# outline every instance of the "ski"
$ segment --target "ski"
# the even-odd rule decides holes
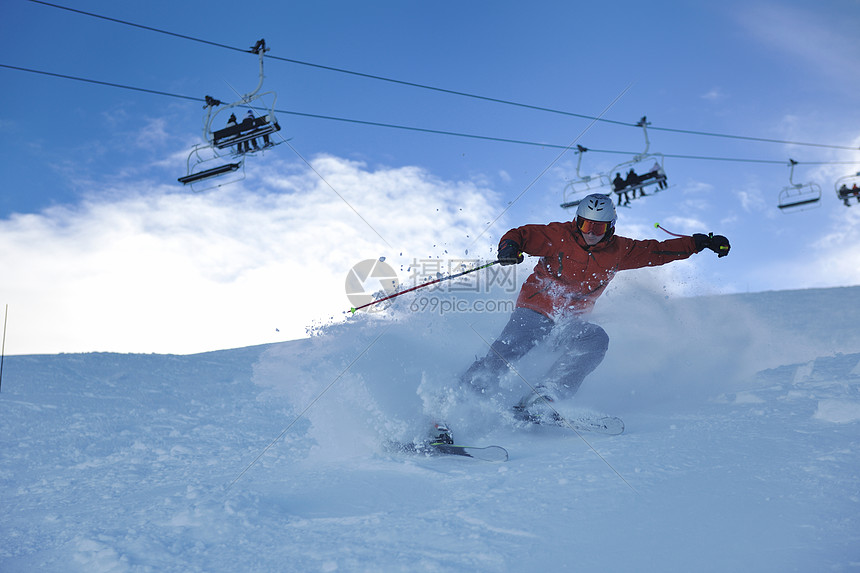
[[[520,422],[533,425],[555,426],[572,429],[576,431],[585,431],[609,435],[619,435],[624,432],[625,426],[622,419],[614,416],[586,416],[566,418],[553,411],[550,416],[537,416],[515,407],[514,412],[515,418]]]
[[[513,415],[515,420],[526,425],[543,425],[565,427],[577,432],[584,431],[612,435],[618,435],[624,432],[625,427],[623,421],[619,417],[596,415],[592,416],[587,414],[581,416],[565,417],[552,405],[555,401],[551,393],[542,385],[532,388],[533,392],[523,397],[513,408]]]
[[[571,427],[576,430],[581,431],[587,431],[609,435],[619,435],[623,433],[626,428],[622,419],[614,416],[604,416],[602,417],[590,417],[574,418],[566,420],[562,418],[555,423],[562,427]]]
[[[507,461],[509,456],[506,449],[498,445],[480,446],[459,445],[436,442],[421,443],[389,441],[386,445],[386,449],[391,452],[421,455],[430,457],[437,456],[446,456],[450,455],[467,457],[484,461],[497,463]]]

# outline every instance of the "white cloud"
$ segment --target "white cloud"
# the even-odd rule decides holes
[[[714,87],[707,92],[701,95],[700,97],[705,100],[711,102],[718,102],[723,100],[727,97],[721,88],[717,87]]]
[[[747,186],[734,190],[734,194],[738,199],[743,210],[748,213],[768,213],[771,206],[771,201],[765,197],[759,186]]]
[[[134,142],[137,147],[141,149],[152,149],[157,143],[168,140],[169,136],[167,129],[167,120],[163,118],[149,118],[143,121],[142,127],[134,134]]]
[[[472,245],[481,228],[501,211],[497,195],[470,182],[440,181],[417,167],[369,170],[365,165],[333,157],[319,157],[312,163],[327,184],[307,168],[293,164],[257,165],[247,181],[212,193],[191,194],[180,188],[139,186],[95,192],[77,207],[59,207],[0,221],[0,247],[6,254],[0,285],[11,310],[6,352],[15,354],[105,350],[186,353],[301,337],[312,322],[340,316],[349,306],[343,284],[350,266],[364,259],[382,256],[405,276],[410,260],[434,257],[492,256],[491,237]]]

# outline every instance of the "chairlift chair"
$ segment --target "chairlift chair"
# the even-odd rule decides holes
[[[841,177],[837,179],[834,187],[838,198],[846,206],[851,206],[850,199],[855,198],[859,204],[860,202],[860,172],[858,172],[853,174]]]
[[[274,110],[277,95],[274,91],[260,92],[264,81],[264,55],[267,50],[265,40],[261,40],[250,50],[259,56],[259,80],[255,89],[231,104],[224,105],[219,100],[206,96],[206,106],[207,112],[204,122],[204,139],[217,149],[230,149],[233,145],[237,147],[236,155],[243,153],[238,149],[240,144],[263,137],[280,130]],[[224,112],[241,106],[254,110],[263,110],[264,113],[259,113],[252,119],[237,120],[236,125],[226,125],[222,129],[213,130],[213,126],[217,117]]]
[[[578,205],[584,195],[590,193],[601,193],[608,196],[616,193],[616,203],[621,206],[629,206],[631,192],[636,199],[636,190],[645,196],[644,189],[657,184],[658,191],[668,187],[666,173],[664,168],[665,158],[662,153],[649,152],[650,142],[647,131],[647,116],[643,116],[636,125],[642,128],[645,141],[645,147],[642,153],[633,156],[630,160],[620,163],[607,173],[601,173],[594,176],[582,176],[579,171],[582,155],[587,149],[578,144],[579,159],[577,165],[577,179],[568,182],[564,190],[564,201],[561,205],[564,209]],[[616,184],[617,177],[622,177],[623,183]]]
[[[793,212],[806,210],[820,206],[819,202],[822,194],[820,186],[813,182],[802,184],[793,182],[793,177],[794,167],[799,163],[793,159],[789,159],[790,171],[790,184],[782,189],[779,194],[778,201],[778,208],[784,212]]]
[[[244,159],[231,161],[227,159],[214,148],[208,145],[196,145],[189,155],[187,162],[187,175],[178,178],[179,183],[190,186],[194,193],[240,181],[245,178]]]
[[[561,205],[562,208],[569,208],[577,206],[585,196],[594,193],[601,193],[606,194],[607,188],[611,188],[611,182],[607,173],[599,173],[592,175],[582,175],[580,172],[583,154],[589,150],[583,146],[578,144],[577,149],[578,159],[576,169],[576,179],[568,181],[563,191],[563,201]]]
[[[635,155],[629,160],[616,165],[610,172],[612,176],[612,189],[617,195],[619,205],[629,205],[630,197],[627,193],[632,193],[635,199],[636,191],[640,192],[642,196],[646,195],[644,190],[653,185],[658,185],[657,192],[668,187],[666,173],[664,168],[665,158],[662,153],[649,152],[650,142],[647,131],[647,125],[650,125],[645,115],[637,122],[637,126],[642,127],[645,141],[645,147],[642,153]],[[615,182],[620,177],[621,181]],[[622,195],[624,199],[622,204]]]
[[[189,154],[187,174],[177,179],[182,183],[188,185],[205,181],[212,178],[222,178],[219,182],[206,188],[222,185],[244,179],[244,155],[251,152],[249,144],[253,143],[254,151],[260,150],[256,140],[261,137],[267,142],[262,148],[273,147],[281,142],[271,142],[269,135],[280,130],[274,111],[277,95],[274,91],[260,92],[264,81],[264,53],[269,50],[262,39],[249,51],[259,56],[259,80],[255,89],[231,104],[225,105],[219,100],[207,95],[205,99],[206,114],[204,118],[203,135],[206,145],[196,145]],[[216,118],[223,112],[240,106],[259,111],[256,117],[244,119],[221,129],[213,130]],[[232,155],[231,160],[220,159],[227,155]]]

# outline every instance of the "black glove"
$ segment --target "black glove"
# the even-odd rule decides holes
[[[523,262],[524,258],[519,244],[512,240],[508,239],[500,242],[498,249],[498,259],[500,264],[504,266],[517,264]]]
[[[708,235],[702,234],[694,234],[693,237],[697,253],[707,248],[718,254],[718,257],[723,257],[729,254],[730,248],[730,244],[728,240],[725,236],[709,233]]]

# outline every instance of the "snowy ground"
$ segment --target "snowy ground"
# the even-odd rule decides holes
[[[234,571],[860,571],[860,309],[860,287],[669,300],[655,292],[607,294],[593,317],[613,338],[608,356],[566,410],[607,412],[624,418],[628,431],[615,437],[576,433],[558,428],[521,429],[487,403],[436,400],[502,327],[507,313],[472,314],[393,311],[325,328],[320,335],[301,341],[188,356],[93,354],[6,357],[0,401],[0,572]],[[425,433],[430,412],[446,417],[460,443],[501,444],[511,452],[508,463],[496,464],[460,458],[421,458],[386,454],[380,446],[386,435],[406,439]],[[528,357],[517,367],[526,378],[538,380],[549,351]],[[512,378],[506,382],[512,396],[522,390]]]

